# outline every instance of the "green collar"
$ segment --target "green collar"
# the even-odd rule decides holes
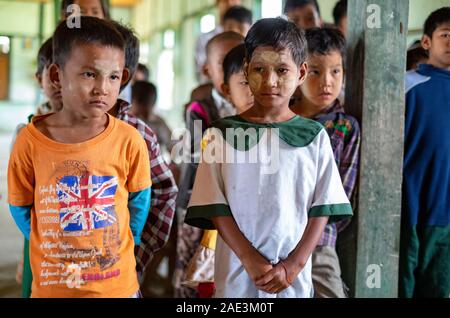
[[[212,127],[219,129],[228,143],[238,150],[247,151],[259,143],[261,137],[268,127],[278,129],[280,139],[293,147],[306,147],[313,141],[323,128],[321,124],[312,120],[306,119],[299,116],[295,116],[290,120],[284,122],[264,124],[249,122],[238,115],[221,119],[213,123]],[[228,131],[231,135],[227,133],[227,129],[232,129]]]

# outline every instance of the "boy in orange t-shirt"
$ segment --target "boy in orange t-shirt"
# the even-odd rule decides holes
[[[61,87],[63,107],[60,112],[34,117],[31,123],[20,132],[11,154],[8,171],[8,190],[10,210],[19,228],[30,241],[30,261],[33,274],[32,297],[135,297],[140,291],[135,267],[134,246],[140,243],[140,236],[148,214],[150,202],[150,168],[147,149],[144,141],[135,129],[107,114],[117,100],[121,83],[126,82],[129,75],[124,66],[124,40],[111,23],[97,18],[81,17],[81,28],[69,28],[64,21],[56,29],[53,40],[54,52],[54,63],[50,68],[50,77],[53,83]]]

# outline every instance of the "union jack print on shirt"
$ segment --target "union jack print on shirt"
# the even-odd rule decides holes
[[[101,176],[87,175],[82,177],[76,176],[68,176],[61,178],[57,185],[57,192],[60,208],[60,226],[65,231],[70,231],[93,230],[107,227],[117,222],[114,206],[115,202],[114,198],[116,193],[118,183],[116,177],[108,176]]]

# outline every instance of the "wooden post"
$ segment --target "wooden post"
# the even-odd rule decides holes
[[[406,46],[409,4],[409,0],[348,0],[348,18],[349,24],[346,99],[346,111],[358,119],[362,128],[362,140],[358,195],[356,199],[356,215],[350,227],[340,238],[339,249],[343,271],[343,277],[349,286],[352,297],[398,297],[398,272],[400,228],[401,194],[404,132],[404,80],[406,60]]]

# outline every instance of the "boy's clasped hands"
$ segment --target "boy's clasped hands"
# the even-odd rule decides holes
[[[277,294],[291,286],[295,279],[304,267],[302,266],[297,266],[288,259],[284,260],[280,260],[277,264],[273,265],[255,249],[254,252],[250,253],[242,259],[243,264],[247,272],[259,290],[272,294]]]

